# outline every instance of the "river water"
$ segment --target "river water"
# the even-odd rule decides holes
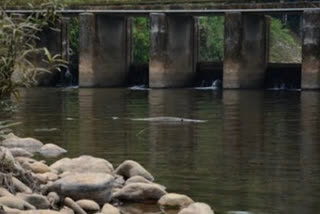
[[[262,214],[277,213],[304,214],[319,213],[320,207],[320,92],[307,91],[303,92],[255,91],[208,91],[189,89],[137,91],[125,89],[56,89],[37,88],[24,90],[15,113],[1,113],[0,119],[9,119],[23,122],[23,124],[14,128],[14,132],[21,137],[30,136],[41,140],[46,143],[55,143],[68,150],[68,156],[74,157],[85,154],[101,157],[110,161],[115,167],[126,159],[137,160],[155,176],[157,182],[166,186],[168,191],[186,194],[195,200],[209,203],[218,214],[232,214],[239,213]],[[166,116],[206,120],[206,123],[132,121],[133,118],[159,117]]]

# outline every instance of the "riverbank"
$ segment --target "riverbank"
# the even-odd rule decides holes
[[[172,213],[186,214],[190,213],[209,214],[214,214],[209,206],[203,203],[195,203],[189,196],[173,193],[169,193],[164,186],[155,182],[155,178],[145,168],[135,161],[127,160],[122,163],[116,168],[109,162],[103,159],[85,155],[75,158],[63,158],[48,166],[45,161],[41,161],[31,158],[36,154],[40,155],[45,158],[52,158],[65,155],[67,151],[60,147],[53,144],[44,144],[38,140],[31,138],[20,138],[12,134],[8,134],[0,143],[0,157],[1,161],[0,182],[0,211],[10,214],[31,213],[44,213],[48,214],[61,213],[103,213],[107,214],[128,213],[144,213],[134,208],[130,209],[130,203],[146,204],[144,203],[157,205],[158,211],[152,213]]]

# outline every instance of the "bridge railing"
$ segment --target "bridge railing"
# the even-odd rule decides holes
[[[99,5],[142,5],[165,4],[199,4],[203,3],[220,4],[250,4],[254,3],[258,4],[267,3],[294,3],[301,2],[301,3],[305,2],[309,3],[316,2],[320,2],[320,0],[61,0],[61,2],[68,6],[77,5],[82,5],[87,6],[94,5],[92,6]],[[7,4],[9,6],[27,6],[28,2],[32,2],[27,0],[0,0],[1,5]],[[39,4],[47,2],[47,0],[36,0],[32,1],[34,5],[39,5]]]

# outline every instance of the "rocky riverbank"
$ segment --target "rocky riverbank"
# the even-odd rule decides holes
[[[164,186],[155,182],[155,178],[142,165],[132,160],[127,160],[115,168],[111,163],[106,160],[90,156],[82,156],[75,158],[63,158],[48,166],[45,161],[36,160],[32,158],[35,153],[38,153],[44,157],[57,157],[65,154],[67,151],[54,144],[44,144],[38,140],[31,138],[21,138],[9,133],[0,143],[0,214],[6,213],[11,214],[53,214],[57,213],[74,214],[98,213],[107,214],[143,214],[144,212],[131,205],[132,203],[139,204],[155,204],[159,208],[155,211],[147,213],[152,214],[213,214],[214,212],[207,204],[195,202],[189,197],[185,195],[174,193],[169,193]]]

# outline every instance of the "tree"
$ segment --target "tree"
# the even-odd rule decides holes
[[[46,47],[37,47],[36,42],[40,39],[36,36],[44,29],[49,28],[56,30],[54,27],[62,18],[56,13],[57,9],[60,9],[64,6],[57,0],[48,0],[47,2],[42,4],[37,8],[41,12],[37,12],[26,15],[16,14],[8,14],[5,9],[6,6],[0,7],[0,97],[7,97],[13,94],[17,97],[19,97],[19,87],[27,87],[36,83],[36,76],[41,72],[50,72],[56,69],[60,70],[61,66],[65,66],[65,62],[62,60],[60,55],[51,55],[51,54]],[[39,67],[32,61],[32,57],[36,55],[44,56],[43,57],[42,61],[45,62],[46,67]],[[23,74],[21,79],[18,82],[13,80],[12,76],[15,71],[18,71]],[[30,9],[34,9],[33,5],[29,4]]]

